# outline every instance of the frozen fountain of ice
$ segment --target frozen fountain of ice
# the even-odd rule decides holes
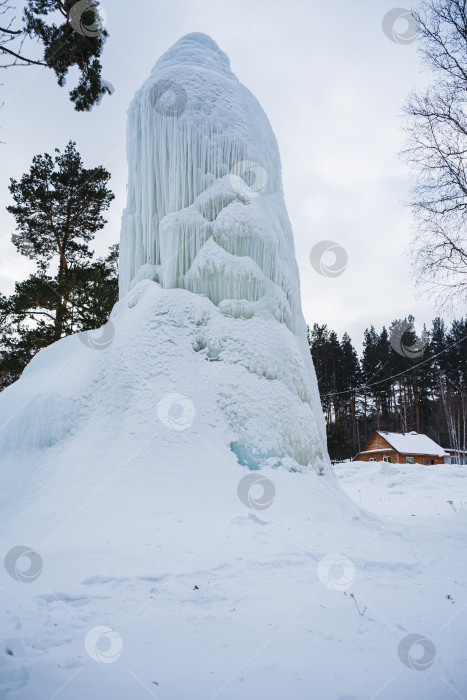
[[[231,70],[229,60],[210,37],[203,34],[190,34],[182,38],[158,60],[148,80],[137,93],[129,109],[127,134],[129,171],[128,202],[123,217],[120,253],[120,290],[121,298],[143,278],[150,278],[166,289],[181,288],[209,298],[218,311],[231,320],[229,337],[245,336],[242,363],[255,373],[248,356],[254,352],[255,333],[266,332],[270,346],[265,352],[260,372],[265,382],[281,382],[291,399],[281,402],[282,439],[267,437],[267,425],[257,431],[262,438],[240,448],[249,464],[257,463],[259,457],[291,457],[302,465],[314,464],[322,468],[326,460],[325,433],[315,376],[306,339],[306,327],[301,311],[299,281],[292,232],[283,197],[279,151],[270,123],[255,97],[240,83]],[[235,408],[234,414],[256,424],[267,418],[268,411],[259,405]],[[224,362],[239,362],[224,351]],[[273,393],[260,396],[266,402],[274,399]],[[225,339],[216,338],[216,344],[227,346]],[[287,366],[295,368],[293,378]],[[232,406],[225,411],[232,418]],[[278,368],[276,351],[281,354]]]

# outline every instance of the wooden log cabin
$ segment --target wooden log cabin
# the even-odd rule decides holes
[[[415,432],[403,433],[396,433],[384,431],[376,431],[367,442],[362,450],[354,457],[353,461],[382,461],[400,464],[418,464],[429,465],[444,464],[446,458],[450,454],[427,436]]]

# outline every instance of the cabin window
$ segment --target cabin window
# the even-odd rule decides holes
[[[406,457],[406,463],[409,464],[414,464],[415,462],[415,458],[413,457]]]
[[[368,461],[372,462],[376,462],[377,460],[376,458],[372,457],[368,459],[370,460]]]
[[[383,458],[383,462],[391,462],[391,457],[389,456],[384,456]]]

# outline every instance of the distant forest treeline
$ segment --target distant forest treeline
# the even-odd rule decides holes
[[[448,328],[441,318],[434,319],[431,329],[426,329],[418,339],[413,329],[413,317],[403,320],[397,320],[379,333],[372,326],[364,332],[363,351],[360,358],[347,332],[339,342],[337,334],[325,325],[314,324],[309,330],[309,344],[316,371],[323,409],[326,417],[329,453],[332,459],[343,459],[355,456],[375,430],[401,431],[403,423],[407,430],[425,433],[442,446],[463,449],[467,449],[467,319],[455,320]]]

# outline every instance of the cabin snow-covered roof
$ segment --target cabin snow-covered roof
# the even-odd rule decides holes
[[[412,454],[434,455],[440,457],[448,456],[448,453],[440,446],[425,434],[419,434],[413,431],[405,434],[381,431],[375,431],[385,440],[399,453]]]
[[[376,452],[386,451],[390,451],[392,450],[391,446],[389,446],[385,448],[383,447],[381,448],[377,448],[369,450],[360,451],[359,454],[364,454]]]

